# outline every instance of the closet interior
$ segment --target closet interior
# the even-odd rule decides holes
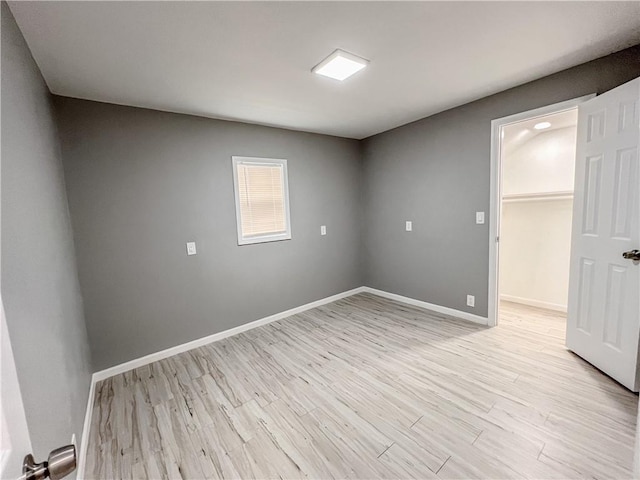
[[[504,126],[502,142],[502,183],[499,268],[499,289],[501,301],[507,301],[564,312],[567,308],[574,181],[577,122],[577,108]]]

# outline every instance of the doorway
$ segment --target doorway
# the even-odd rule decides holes
[[[563,330],[568,298],[571,236],[577,124],[577,107],[569,110],[517,122],[503,127],[501,137],[502,190],[500,212],[499,272],[498,283],[500,308],[508,301],[512,310],[527,312],[532,309],[516,307],[521,306],[541,308],[559,313],[549,316],[558,320],[558,330]]]
[[[640,334],[638,290],[640,286],[640,251],[638,246],[640,239],[640,169],[638,165],[638,149],[640,145],[640,77],[597,96],[593,95],[492,121],[491,194],[489,288],[489,326],[497,325],[500,305],[499,270],[501,251],[501,227],[505,174],[503,166],[505,146],[502,141],[506,126],[527,120],[567,111],[578,106],[578,114],[574,182],[575,187],[570,260],[570,268],[565,347],[633,392],[640,390],[640,369],[639,342]],[[529,253],[520,248],[521,256]]]
[[[492,121],[492,151],[490,224],[491,240],[489,278],[489,325],[494,326],[499,322],[501,302],[508,302],[509,308],[504,312],[514,315],[529,308],[542,308],[559,322],[565,322],[568,298],[576,143],[578,105],[594,96],[591,95]],[[564,323],[558,323],[558,331],[564,331]]]

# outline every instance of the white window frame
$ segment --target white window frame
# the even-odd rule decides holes
[[[291,240],[291,228],[289,198],[287,159],[279,159],[256,157],[232,156],[232,164],[237,228],[238,246],[261,243],[287,240]],[[283,168],[285,223],[286,221],[286,232],[275,234],[269,234],[247,237],[243,236],[242,227],[242,222],[238,183],[238,164],[269,165],[277,165]]]

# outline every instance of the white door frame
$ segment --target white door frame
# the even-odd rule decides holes
[[[499,290],[499,280],[498,276],[499,264],[499,241],[501,212],[502,182],[501,137],[502,128],[507,125],[576,108],[578,105],[595,97],[595,93],[554,104],[492,120],[491,125],[491,153],[490,176],[489,245],[488,326],[496,326],[498,322]]]
[[[20,472],[23,457],[32,450],[23,402],[13,355],[12,347],[10,342],[2,300],[0,296],[0,382],[2,386],[0,396],[0,478],[17,478]]]

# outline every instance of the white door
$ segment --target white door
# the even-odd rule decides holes
[[[567,347],[580,356],[631,390],[638,391],[638,356],[640,325],[640,307],[638,296],[640,289],[640,264],[622,256],[624,252],[640,248],[640,170],[638,162],[638,150],[640,135],[640,77],[591,100],[579,105],[576,168],[567,331]]]
[[[0,343],[0,418],[1,425],[0,434],[0,479],[18,479],[22,473],[22,463],[25,455],[31,452],[31,443],[27,427],[26,418],[18,382],[11,345],[8,334],[4,309],[0,298],[0,314],[1,318]]]

